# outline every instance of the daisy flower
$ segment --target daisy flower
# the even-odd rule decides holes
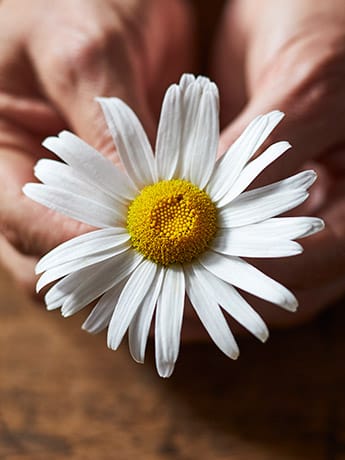
[[[185,74],[177,85],[169,86],[163,102],[154,155],[142,125],[132,110],[118,98],[98,98],[123,167],[122,171],[76,135],[66,131],[45,140],[42,144],[63,161],[41,159],[35,167],[35,175],[42,183],[26,184],[23,190],[26,195],[37,202],[98,229],[72,239],[60,245],[42,258],[37,265],[37,273],[42,274],[37,285],[37,291],[57,280],[44,297],[48,310],[60,308],[63,316],[68,317],[99,298],[82,327],[93,334],[108,328],[108,347],[117,349],[128,329],[130,353],[137,362],[143,362],[151,323],[155,314],[155,354],[158,373],[163,377],[171,376],[179,353],[180,337],[186,294],[212,340],[230,358],[236,359],[240,351],[225,319],[222,309],[263,342],[268,338],[268,331],[264,322],[235,288],[241,289],[291,311],[297,309],[297,300],[289,290],[245,261],[240,257],[281,257],[302,253],[302,246],[293,240],[311,235],[324,227],[321,219],[310,217],[275,217],[303,203],[308,196],[307,190],[317,177],[313,171],[305,171],[275,183],[249,191],[244,191],[266,167],[290,148],[289,142],[276,142],[253,160],[254,155],[283,117],[281,112],[275,111],[257,117],[220,159],[216,160],[219,136],[218,93],[216,85],[208,79]]]

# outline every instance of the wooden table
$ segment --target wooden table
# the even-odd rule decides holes
[[[0,460],[49,460],[58,459],[129,460],[136,459],[151,460],[166,459],[189,460],[280,460],[291,459],[336,460],[345,459],[345,368],[344,363],[345,341],[345,312],[340,304],[313,323],[294,330],[275,332],[265,346],[252,339],[240,339],[241,357],[236,363],[227,359],[212,345],[183,346],[175,373],[170,380],[160,379],[155,372],[151,345],[147,363],[143,366],[134,363],[129,356],[125,343],[117,353],[106,350],[105,335],[91,336],[79,329],[83,314],[70,319],[61,319],[59,312],[49,313],[22,294],[4,272],[0,271],[1,376],[0,387]]]

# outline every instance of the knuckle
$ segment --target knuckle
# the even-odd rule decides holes
[[[8,219],[2,218],[0,224],[0,233],[1,237],[9,243],[13,247],[22,254],[26,254],[30,253],[28,246],[28,240],[23,238],[21,234],[18,231]]]
[[[345,52],[344,37],[334,36],[326,40],[320,40],[320,36],[311,35],[304,37],[295,37],[280,50],[274,58],[271,68],[268,72],[268,80],[278,76],[278,83],[285,84],[286,106],[295,105],[292,109],[298,110],[302,106],[304,113],[308,112],[312,115],[317,110],[326,109],[325,105],[330,107],[335,104],[337,100],[345,99],[344,81],[345,73]]]
[[[63,87],[66,81],[69,84],[77,80],[79,75],[83,75],[91,78],[95,75],[100,72],[104,64],[116,49],[124,45],[121,39],[121,35],[115,30],[95,26],[93,27],[87,27],[77,30],[75,29],[65,32],[63,44],[57,42],[51,47],[49,61],[49,66],[53,75],[59,80]]]
[[[339,99],[344,92],[343,88],[343,84],[345,73],[343,62],[339,61],[339,56],[326,52],[321,53],[306,66],[303,66],[301,70],[301,77],[295,88],[295,93],[301,104],[304,104],[307,109],[312,112],[316,110],[322,110],[326,109],[326,105],[335,105],[337,99]],[[300,70],[298,67],[297,72]]]
[[[68,48],[65,53],[64,62],[65,67],[73,70],[75,67],[80,68],[86,68],[90,66],[90,64],[95,64],[106,53],[109,41],[109,37],[104,30],[94,30],[90,31],[82,32],[73,42],[69,44]]]

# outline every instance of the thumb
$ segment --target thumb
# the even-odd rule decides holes
[[[63,39],[67,42],[58,44],[59,52],[53,52],[57,47],[56,43],[48,44],[53,50],[49,59],[42,59],[42,50],[32,47],[32,55],[47,97],[62,115],[71,130],[104,154],[111,155],[115,152],[99,103],[95,102],[95,97],[114,96],[121,98],[134,110],[144,126],[149,138],[153,139],[155,128],[154,118],[149,107],[143,75],[139,70],[141,64],[129,55],[128,46],[121,36],[107,32],[102,33],[102,28],[97,35],[86,30],[82,41],[68,41],[68,35]]]
[[[80,46],[59,44],[61,49],[59,57],[51,59],[41,58],[49,53],[42,53],[42,48],[36,48],[37,39],[31,45],[30,53],[46,95],[61,114],[69,128],[115,163],[119,161],[99,104],[94,100],[95,96],[117,96],[124,100],[136,111],[152,140],[154,128],[153,118],[147,104],[144,87],[138,84],[134,67],[121,47],[114,52],[114,42],[107,36],[101,39],[93,34],[86,35]],[[21,189],[25,182],[32,182],[32,170],[36,160],[24,154],[9,152],[8,158],[4,160],[14,179],[11,188],[13,192],[7,202],[10,208],[2,230],[9,241],[22,252],[28,254],[41,255],[63,241],[91,229],[92,228],[49,210],[22,195]],[[18,170],[23,171],[18,178]],[[14,208],[13,202],[18,203]],[[49,46],[49,39],[45,44]]]
[[[279,180],[305,167],[306,162],[316,161],[344,139],[344,133],[340,121],[344,116],[344,109],[341,104],[343,98],[333,86],[335,84],[334,80],[323,79],[316,70],[308,70],[307,74],[298,73],[298,77],[290,77],[288,72],[282,71],[278,66],[266,75],[264,79],[256,84],[252,89],[252,94],[247,104],[235,120],[223,129],[220,140],[220,148],[223,153],[240,134],[248,123],[258,115],[277,109],[285,113],[285,118],[272,133],[267,140],[264,147],[280,140],[290,141],[293,148],[266,169],[259,182],[270,182]]]
[[[307,167],[314,167],[320,177],[310,190],[311,196],[304,206],[303,213],[319,214],[326,222],[326,229],[319,234],[311,236],[303,244],[305,253],[286,262],[263,260],[255,262],[263,271],[296,291],[306,292],[316,286],[322,288],[332,284],[336,280],[342,280],[333,290],[323,291],[329,297],[320,297],[320,302],[330,302],[343,293],[344,264],[340,255],[344,253],[344,228],[339,224],[340,230],[336,231],[336,222],[335,215],[342,216],[343,205],[341,201],[335,202],[329,193],[334,185],[334,180],[324,160],[334,147],[344,144],[344,132],[340,122],[344,117],[342,103],[343,98],[333,88],[334,81],[325,80],[321,84],[325,91],[320,91],[320,80],[315,75],[289,82],[287,77],[275,73],[275,78],[268,78],[253,90],[253,94],[245,107],[232,123],[225,127],[221,134],[221,147],[222,151],[232,144],[248,123],[258,115],[276,109],[283,111],[286,115],[282,122],[277,126],[266,141],[266,145],[282,140],[290,141],[292,148],[283,156],[270,165],[255,183],[253,187],[279,180]],[[300,206],[298,213],[303,212]],[[329,211],[334,209],[333,216]],[[338,224],[342,220],[338,218]],[[317,301],[317,293],[314,297]]]

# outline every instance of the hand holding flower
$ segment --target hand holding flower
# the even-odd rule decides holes
[[[130,2],[119,0],[56,0],[48,3],[44,0],[25,2],[18,0],[3,0],[0,6],[0,175],[1,182],[0,205],[0,229],[5,238],[21,253],[30,256],[27,260],[31,268],[26,266],[24,258],[18,256],[1,240],[0,258],[18,280],[24,282],[29,290],[33,290],[34,281],[27,273],[33,273],[34,260],[61,242],[88,229],[88,227],[37,205],[23,196],[21,189],[26,182],[32,180],[33,165],[48,153],[40,145],[44,138],[67,128],[71,129],[114,161],[118,161],[99,106],[94,101],[94,96],[119,96],[134,108],[152,138],[156,128],[156,113],[167,85],[178,78],[186,66],[193,60],[190,35],[192,31],[190,11],[182,1],[136,0]]]
[[[282,156],[260,176],[260,184],[278,180],[285,176],[310,167],[317,171],[318,179],[310,190],[311,196],[297,212],[306,215],[320,215],[326,222],[326,230],[305,241],[303,255],[284,261],[260,263],[262,268],[293,289],[303,306],[296,315],[281,317],[264,307],[272,324],[281,325],[300,322],[312,317],[345,293],[345,221],[344,217],[345,201],[344,189],[345,179],[345,90],[343,79],[345,68],[345,12],[343,0],[320,2],[309,0],[277,1],[273,0],[235,0],[228,3],[215,47],[213,74],[220,87],[223,130],[221,141],[222,149],[231,144],[251,119],[258,114],[278,108],[288,115],[270,138],[270,142],[288,138],[293,147],[288,155]]]

